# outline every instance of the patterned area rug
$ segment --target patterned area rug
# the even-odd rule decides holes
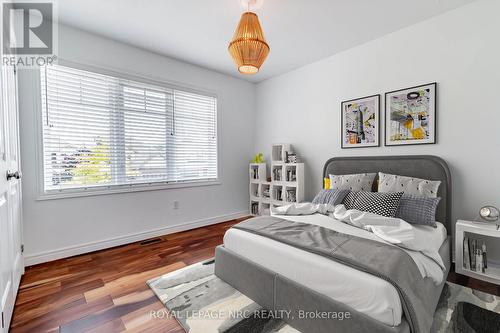
[[[431,332],[441,333],[456,332],[475,332],[479,333],[496,332],[500,332],[500,297],[462,286],[453,283],[447,282],[444,287],[437,307]]]
[[[187,333],[245,333],[298,333],[298,331],[289,326],[282,319],[288,314],[275,311],[267,311],[263,309],[256,303],[214,275],[214,259],[186,267],[146,282],[166,307],[163,312],[151,314],[160,318],[174,316]],[[431,332],[441,333],[456,332],[499,332],[500,322],[500,297],[481,292],[447,282],[444,288],[435,314],[433,326]]]

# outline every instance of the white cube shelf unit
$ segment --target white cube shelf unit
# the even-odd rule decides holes
[[[500,284],[500,254],[498,245],[500,241],[500,231],[495,224],[480,223],[471,221],[459,220],[456,225],[455,240],[455,271],[460,274],[466,275],[475,278],[497,284]],[[483,271],[474,270],[469,267],[464,267],[464,239],[466,237],[470,240],[475,240],[480,248],[484,242],[487,250],[487,268]]]
[[[262,204],[270,202],[270,184],[267,180],[267,167],[265,163],[250,163],[249,168],[249,191],[250,197],[249,210],[252,215],[258,215],[267,208],[269,211],[269,207]]]
[[[272,174],[271,179],[271,190],[274,203],[281,205],[292,203],[301,202],[304,200],[304,163],[291,163],[273,162],[271,165]]]
[[[267,182],[267,168],[265,163],[258,163],[260,164],[251,163],[249,167],[250,181],[250,213],[253,215],[270,215],[270,207],[276,207],[292,203],[300,202],[304,201],[304,163],[286,163],[283,161],[273,161],[271,164],[271,181]],[[280,145],[278,146],[287,148],[280,154],[283,154],[290,149],[290,145]],[[277,145],[273,145],[274,150]]]

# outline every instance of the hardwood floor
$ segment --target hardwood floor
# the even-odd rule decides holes
[[[146,284],[147,280],[197,262],[213,257],[215,247],[221,243],[225,231],[245,218],[211,226],[164,236],[150,242],[140,242],[28,267],[22,280],[11,325],[11,332],[95,332],[167,332],[171,333],[184,332],[174,319],[159,319],[151,318],[150,311],[163,309],[163,305],[156,297]],[[448,277],[449,281],[467,286],[500,296],[500,287],[451,272]]]
[[[22,279],[11,324],[11,332],[107,332],[184,332],[174,319],[158,319],[150,318],[150,311],[163,309],[163,305],[156,297],[146,284],[147,280],[197,262],[213,257],[215,247],[221,243],[225,231],[243,218],[211,226],[159,237],[158,241],[135,243],[29,267]]]

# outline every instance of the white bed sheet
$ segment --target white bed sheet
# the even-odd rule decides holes
[[[402,308],[399,296],[395,288],[388,282],[372,275],[317,255],[271,239],[236,229],[229,229],[224,236],[224,246],[228,249],[271,270],[337,301],[345,304],[387,325],[396,326],[401,323]],[[315,214],[304,216],[281,216],[279,217],[293,221],[313,224],[365,238],[381,241],[381,239],[369,232],[346,224],[324,215]],[[431,239],[442,244],[446,237],[446,228],[439,223],[437,228],[418,226],[421,232],[429,233]]]

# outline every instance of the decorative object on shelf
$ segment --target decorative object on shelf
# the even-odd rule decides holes
[[[489,222],[499,223],[499,219],[500,213],[498,209],[496,207],[492,206],[485,206],[480,209],[479,214],[480,218],[484,221]]]
[[[264,189],[264,185],[263,184],[262,197],[265,198],[270,198],[270,186],[268,185]]]
[[[256,74],[264,62],[268,55],[270,50],[259,22],[258,16],[253,12],[250,11],[250,7],[255,7],[255,5],[261,4],[263,0],[241,0],[242,4],[246,7],[247,11],[243,13],[232,39],[228,47],[228,50],[231,56],[238,67],[238,71],[242,74]]]
[[[265,163],[264,156],[263,158],[263,153],[257,153],[252,160],[251,163]]]
[[[436,143],[436,126],[437,96],[437,83],[428,84],[385,93],[385,146],[421,144],[431,144]]]
[[[380,95],[373,95],[347,101],[341,102],[341,148],[375,147],[379,146],[380,120]]]
[[[298,161],[297,154],[293,152],[286,152],[286,159],[287,163],[297,163]]]

